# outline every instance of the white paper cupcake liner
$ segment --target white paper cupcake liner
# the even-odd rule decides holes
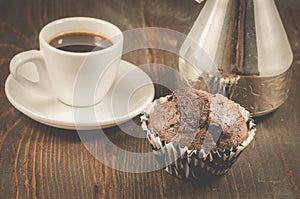
[[[231,74],[233,75],[229,76],[230,75],[217,75],[208,74],[202,78],[205,78],[209,88],[209,92],[215,94],[213,93],[218,93],[222,94],[231,99],[236,89],[236,87],[240,78],[240,76]]]
[[[236,160],[244,149],[246,148],[253,139],[255,135],[256,128],[252,118],[247,110],[238,104],[236,104],[244,118],[247,122],[248,132],[248,137],[243,143],[236,147],[232,147],[231,149],[226,149],[222,151],[213,151],[205,152],[203,149],[199,151],[195,149],[189,150],[187,146],[183,148],[178,145],[174,145],[172,142],[168,143],[162,140],[157,136],[151,133],[147,126],[149,116],[157,106],[166,101],[167,101],[170,96],[166,96],[156,100],[149,104],[147,108],[142,112],[141,119],[141,125],[150,143],[153,148],[158,161],[165,170],[171,174],[176,176],[182,179],[197,179],[201,178],[202,172],[207,172],[216,175],[221,175],[227,172],[228,170]]]
[[[214,74],[207,74],[205,73],[200,76],[188,74],[185,74],[187,80],[189,85],[193,88],[207,91],[208,92],[214,94],[219,93],[229,98],[230,100],[234,96],[238,83],[240,79],[240,76],[235,74],[230,74],[226,73],[220,74],[222,73]]]

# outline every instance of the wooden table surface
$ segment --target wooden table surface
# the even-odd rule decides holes
[[[174,0],[88,0],[82,1],[62,0],[58,1],[42,0],[0,0],[0,198],[6,199],[11,198],[300,198],[300,158],[299,154],[300,138],[300,27],[300,4],[298,0],[276,1],[294,53],[294,60],[292,68],[291,87],[289,97],[284,105],[271,114],[256,119],[257,127],[257,135],[254,142],[243,153],[227,174],[215,179],[198,183],[187,181],[182,181],[161,170],[144,173],[133,173],[116,170],[107,166],[94,158],[85,147],[81,141],[76,131],[59,129],[41,124],[27,117],[11,105],[7,99],[4,90],[5,81],[9,73],[9,62],[14,55],[20,52],[31,49],[38,48],[38,34],[41,28],[50,21],[60,18],[71,16],[89,16],[103,19],[113,22],[123,31],[150,26],[167,28],[186,34],[202,7],[192,1]],[[117,146],[127,151],[139,153],[152,151],[146,138],[138,138],[128,135],[123,130],[143,135],[141,128],[133,127],[132,122],[128,122],[116,127],[105,129],[105,135]],[[177,61],[172,54],[156,49],[145,49],[128,53],[122,58],[138,65],[147,63],[158,63],[176,68]],[[159,68],[157,64],[153,66],[153,81],[164,77],[166,71]],[[156,86],[155,97],[159,97],[169,93],[164,87]],[[158,34],[148,35],[155,39],[160,39]],[[140,118],[136,117],[132,120],[137,124]],[[124,168],[128,161],[124,156]],[[108,150],[103,147],[101,152]]]

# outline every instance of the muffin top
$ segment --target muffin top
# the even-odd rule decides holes
[[[210,94],[204,91],[190,88],[183,88],[174,91],[168,99],[167,101],[161,104],[150,114],[148,122],[148,127],[150,131],[161,139],[167,142],[173,142],[174,144],[178,144],[182,147],[186,146],[190,149],[195,149],[199,151],[202,149],[208,152],[212,149],[215,150],[223,150],[227,148],[236,147],[244,141],[248,136],[248,131],[246,122],[235,103],[222,95],[218,94]]]

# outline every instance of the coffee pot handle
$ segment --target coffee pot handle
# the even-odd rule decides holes
[[[48,74],[46,67],[46,64],[43,56],[40,51],[36,50],[30,50],[28,51],[22,52],[18,54],[13,57],[10,63],[10,72],[17,81],[21,84],[27,87],[35,89],[40,92],[46,94],[44,93],[48,93],[51,89]],[[38,74],[38,80],[36,81],[31,80],[28,78],[24,76],[24,73],[22,74],[21,68],[26,67],[24,66],[29,63],[34,64]]]

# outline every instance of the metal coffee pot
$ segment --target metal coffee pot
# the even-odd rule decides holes
[[[272,0],[206,0],[205,4],[182,45],[180,50],[179,67],[179,71],[188,81],[191,86],[195,88],[221,93],[243,106],[255,116],[260,116],[268,113],[276,109],[285,102],[288,96],[289,88],[289,74],[293,56],[289,42],[274,1]]]

